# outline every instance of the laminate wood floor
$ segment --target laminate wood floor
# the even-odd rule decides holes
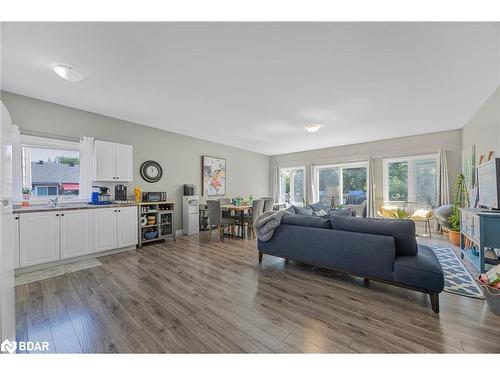
[[[52,352],[189,353],[285,353],[308,352],[351,353],[500,352],[500,318],[492,314],[482,301],[446,293],[441,293],[441,314],[431,312],[428,295],[374,282],[366,287],[361,278],[330,272],[265,255],[263,263],[259,265],[255,241],[227,238],[223,241],[207,239],[207,232],[199,236],[179,237],[177,242],[146,246],[142,249],[99,258],[101,266],[16,287],[17,340],[48,341]]]

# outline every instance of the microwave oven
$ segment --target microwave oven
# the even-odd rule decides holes
[[[142,197],[142,201],[145,202],[157,202],[166,201],[167,199],[167,193],[165,192],[143,192]]]

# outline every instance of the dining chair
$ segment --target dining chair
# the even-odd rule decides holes
[[[222,216],[225,218],[231,218],[237,220],[238,218],[238,216],[234,214],[231,210],[223,210],[222,212]],[[219,200],[221,206],[227,205],[231,205],[232,203],[232,199],[227,197],[223,197],[218,199],[218,202]]]
[[[235,230],[236,220],[232,218],[223,217],[222,214],[221,205],[220,201],[216,200],[207,200],[207,204],[209,213],[209,238],[212,238],[212,229],[218,229],[220,239],[222,239],[224,234],[224,227],[230,227],[233,238],[235,235]]]
[[[251,229],[251,233],[255,238],[255,230],[254,225],[257,219],[260,215],[262,215],[264,208],[264,200],[262,199],[256,199],[258,200],[253,200],[251,213],[243,218],[243,226],[247,225],[247,229]]]
[[[274,207],[274,199],[270,197],[262,197],[261,200],[264,200],[264,207],[263,212],[272,211]]]

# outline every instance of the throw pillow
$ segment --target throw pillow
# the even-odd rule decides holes
[[[316,216],[323,217],[323,216],[327,216],[328,214],[329,213],[322,209],[320,209],[315,211],[312,213]]]
[[[287,208],[286,207],[286,211],[293,215],[296,213],[294,208],[295,207],[291,206]]]

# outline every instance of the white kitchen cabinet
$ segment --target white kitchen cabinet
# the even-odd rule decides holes
[[[138,218],[137,211],[137,207],[122,207],[118,208],[117,217],[117,248],[136,245],[138,241],[138,226],[137,222]]]
[[[115,143],[96,140],[95,143],[95,168],[96,172],[95,181],[129,182],[131,182],[133,178],[133,147],[130,145],[119,144]]]
[[[59,211],[50,211],[48,212],[29,213],[20,215],[20,266],[22,267],[60,260],[60,244]]]
[[[116,151],[115,156],[116,172],[116,180],[120,182],[120,181],[127,182],[127,181],[131,182],[133,178],[133,147],[130,145],[120,144],[116,144]]]
[[[100,208],[94,210],[94,252],[99,252],[117,248],[117,208]]]
[[[93,234],[93,210],[81,209],[83,210],[72,210],[62,211],[60,214],[60,239],[61,259],[65,259],[69,258],[93,253],[94,249]]]

